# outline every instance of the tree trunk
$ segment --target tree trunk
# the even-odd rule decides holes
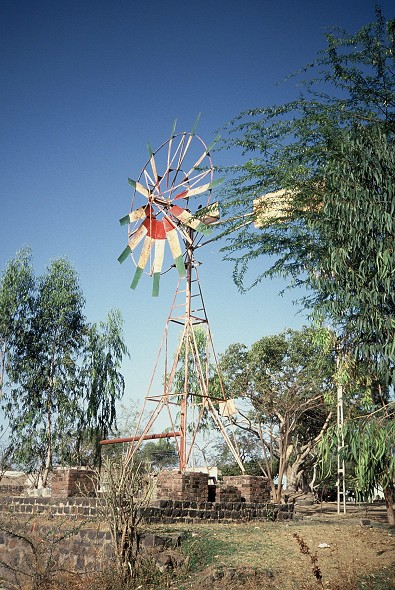
[[[298,492],[298,491],[306,493],[310,492],[310,488],[307,481],[304,473],[304,469],[301,468],[301,464],[297,461],[290,465],[287,466],[286,474],[286,478],[287,492]]]
[[[391,486],[384,489],[384,494],[387,512],[387,517],[390,528],[395,528],[395,524],[394,497],[395,488]]]
[[[47,456],[45,466],[42,475],[42,484],[43,488],[46,488],[47,484],[48,476],[50,471],[51,461],[51,448],[49,445],[47,452]]]
[[[42,475],[42,485],[45,489],[47,485],[47,481],[50,469],[52,456],[52,445],[51,422],[52,411],[51,404],[51,395],[49,392],[47,395],[47,452],[46,461]]]

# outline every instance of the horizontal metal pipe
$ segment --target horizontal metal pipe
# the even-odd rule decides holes
[[[176,432],[172,432],[146,435],[142,437],[137,435],[137,436],[123,438],[111,439],[101,440],[100,445],[112,444],[121,443],[134,442],[142,440],[150,440],[166,438],[171,438],[181,436],[181,432],[177,431]]]

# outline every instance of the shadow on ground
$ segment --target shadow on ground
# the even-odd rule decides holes
[[[309,505],[300,504],[296,500],[295,507],[295,519],[307,519],[317,521],[327,520],[348,521],[356,521],[362,524],[368,524],[367,519],[373,523],[387,523],[387,514],[386,507],[384,502],[365,503],[346,503],[346,513],[343,512],[343,505],[340,506],[340,512],[339,514],[337,502],[318,503]]]

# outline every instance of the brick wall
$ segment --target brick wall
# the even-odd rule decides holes
[[[94,496],[96,487],[95,478],[95,472],[89,469],[73,468],[59,468],[53,471],[51,479],[51,497],[63,498],[87,496]]]
[[[240,490],[235,486],[227,484],[219,485],[216,490],[216,501],[221,502],[229,502],[233,503],[242,501],[242,494]]]
[[[208,476],[206,473],[196,472],[179,473],[174,471],[164,471],[158,474],[156,485],[156,499],[169,499],[188,502],[207,502],[208,498]],[[270,501],[270,488],[267,478],[262,476],[241,475],[237,476],[227,476],[216,486],[214,499],[211,493],[209,498],[221,502],[237,502],[264,503]]]
[[[268,480],[264,477],[260,476],[242,475],[237,476],[223,476],[222,486],[226,491],[226,488],[236,489],[240,492],[241,500],[242,501],[254,503],[263,503],[269,501],[270,497],[270,490]]]
[[[208,498],[208,473],[194,472],[180,473],[172,471],[161,471],[156,478],[156,499],[171,499],[181,501],[194,502],[207,502]]]

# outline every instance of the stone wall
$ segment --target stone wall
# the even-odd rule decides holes
[[[206,520],[210,521],[229,520],[245,521],[254,520],[272,520],[293,518],[293,504],[274,505],[268,502],[261,503],[237,502],[208,502],[182,501],[167,499],[158,499],[151,502],[150,506],[142,510],[143,521],[147,523],[157,523],[161,522],[174,523],[180,522],[185,523],[191,523]],[[77,520],[92,519],[97,518],[97,506],[103,500],[92,498],[70,498],[63,500],[52,498],[44,498],[2,497],[0,501],[0,513],[4,515],[9,514],[23,514],[28,518],[37,515],[43,515],[51,517],[63,517]]]
[[[46,576],[48,581],[60,575],[65,571],[81,574],[88,574],[108,570],[113,560],[113,548],[109,532],[91,529],[85,530],[59,529],[58,523],[52,527],[26,527],[18,527],[14,522],[9,525],[14,530],[6,532],[0,529],[0,578],[2,587],[9,583],[11,588],[22,588],[29,587],[32,582],[32,575],[41,576],[44,586]]]
[[[97,498],[83,498],[73,497],[65,499],[42,497],[4,496],[0,496],[0,514],[10,513],[23,514],[27,516],[31,516],[40,514],[50,516],[68,517],[78,519],[94,518],[97,514],[97,505],[102,501]]]
[[[224,497],[229,496],[230,492],[233,496],[240,495],[239,500],[252,503],[260,503],[269,501],[270,497],[270,488],[267,478],[260,476],[240,475],[238,476],[224,476],[219,489],[219,495]]]
[[[291,504],[276,505],[269,503],[225,502],[203,502],[167,500],[166,499],[153,501],[150,506],[142,510],[142,514],[144,522],[149,523],[196,523],[204,521],[217,522],[230,522],[234,521],[245,522],[253,520],[261,521],[276,520],[283,520],[292,519],[295,505]]]

